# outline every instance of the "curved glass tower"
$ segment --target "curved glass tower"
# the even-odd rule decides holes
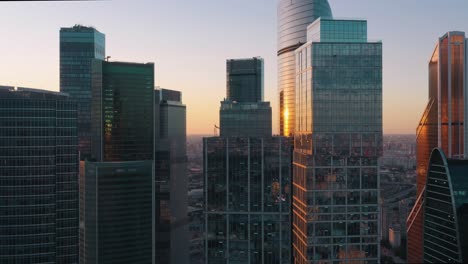
[[[278,6],[278,86],[280,94],[280,134],[286,136],[293,135],[295,124],[295,56],[294,51],[299,47],[306,42],[306,38],[307,26],[320,17],[332,18],[332,14],[330,6],[327,0],[280,0]]]
[[[468,216],[468,181],[466,177],[468,170],[468,160],[453,159],[447,158],[441,148],[435,148],[432,153],[429,162],[427,177],[424,209],[423,226],[423,263],[466,263],[468,260],[468,224],[466,220]]]
[[[467,40],[464,32],[452,31],[440,37],[429,62],[429,82],[428,89],[429,99],[427,105],[416,131],[417,161],[417,200],[407,220],[408,263],[423,263],[423,215],[424,195],[427,177],[429,160],[432,150],[437,147],[444,151],[448,158],[458,159],[467,158],[468,140],[468,129],[464,124],[468,124],[468,99],[466,95],[468,88],[467,79],[468,73],[466,65],[468,58]]]

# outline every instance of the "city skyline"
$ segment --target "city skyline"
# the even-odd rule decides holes
[[[178,88],[184,93],[184,101],[190,109],[187,113],[188,134],[213,134],[213,124],[218,124],[219,100],[225,96],[225,77],[223,69],[227,59],[260,56],[265,59],[265,101],[270,101],[273,109],[273,134],[279,133],[276,43],[276,1],[243,1],[229,2],[209,1],[199,2],[178,0],[169,2],[155,1],[143,1],[129,5],[124,1],[70,2],[64,3],[3,3],[0,12],[0,21],[7,25],[15,18],[15,32],[6,26],[0,29],[1,34],[11,41],[0,43],[0,49],[7,51],[2,54],[4,63],[0,66],[1,80],[4,85],[33,87],[55,91],[59,91],[59,52],[58,31],[60,27],[68,27],[78,24],[94,27],[108,36],[109,44],[106,53],[111,56],[111,61],[124,61],[155,62],[156,86]],[[384,44],[384,133],[390,134],[397,133],[414,134],[420,117],[427,102],[427,54],[431,52],[438,37],[448,31],[465,31],[468,27],[468,20],[464,19],[463,11],[468,7],[468,3],[461,0],[450,1],[450,6],[446,2],[424,1],[424,9],[420,8],[423,1],[383,1],[361,0],[355,1],[329,0],[335,17],[365,17],[369,22],[369,35],[380,37]],[[28,59],[27,64],[17,58]],[[111,17],[120,17],[117,22]],[[222,30],[230,34],[219,34]],[[242,20],[238,15],[242,10]],[[48,16],[53,10],[54,16]],[[200,99],[207,103],[200,104]],[[404,3],[405,9],[399,7]]]

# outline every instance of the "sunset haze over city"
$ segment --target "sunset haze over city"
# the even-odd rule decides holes
[[[0,68],[2,85],[30,87],[59,91],[59,28],[80,24],[93,27],[106,34],[107,54],[111,61],[155,62],[155,86],[182,91],[184,103],[188,106],[187,115],[187,133],[212,135],[215,124],[219,125],[218,109],[220,101],[226,97],[225,65],[228,58],[263,57],[265,62],[265,101],[271,102],[273,117],[273,134],[279,133],[276,44],[277,40],[277,2],[271,0],[205,1],[181,1],[142,0],[131,2],[119,0],[115,1],[41,2],[0,2],[0,21],[4,26],[0,28],[2,57]],[[463,31],[468,29],[466,14],[468,2],[461,0],[440,1],[434,0],[421,1],[329,0],[335,18],[359,17],[367,19],[369,36],[383,41],[383,88],[384,134],[414,134],[421,115],[427,102],[427,64],[437,39],[447,31]]]

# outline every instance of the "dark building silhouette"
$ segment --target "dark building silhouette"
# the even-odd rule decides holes
[[[67,94],[27,88],[0,87],[0,256],[0,263],[78,263],[78,164],[77,133],[77,104],[72,102]]]
[[[189,238],[188,229],[188,199],[186,141],[186,107],[182,102],[182,92],[159,88],[154,91],[154,102],[155,112],[154,116],[155,124],[155,223],[155,263],[168,263],[181,264],[188,263]]]

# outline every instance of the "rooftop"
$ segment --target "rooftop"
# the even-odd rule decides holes
[[[18,87],[10,86],[6,86],[0,85],[0,89],[1,91],[20,92],[26,92],[33,93],[48,94],[64,96],[70,96],[66,93],[59,92],[47,90],[35,88]]]
[[[59,30],[62,32],[99,32],[96,28],[89,26],[85,26],[78,24],[76,24],[72,27],[63,27]]]

